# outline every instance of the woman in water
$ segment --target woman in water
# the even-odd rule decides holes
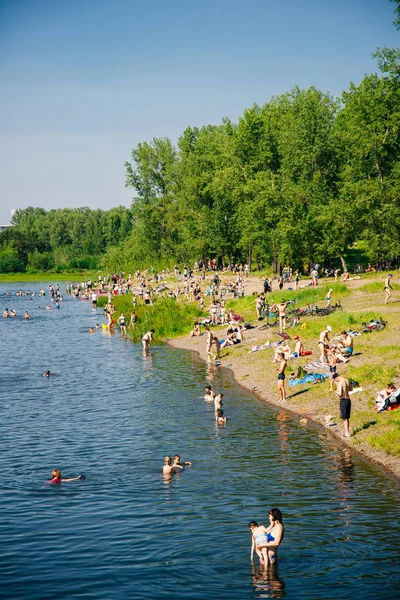
[[[80,475],[78,477],[72,478],[62,478],[60,469],[56,469],[52,471],[50,483],[54,483],[57,484],[63,482],[69,482],[77,480],[84,479],[84,476]]]
[[[259,527],[255,521],[252,521],[249,526],[252,532],[253,541],[252,542],[252,546],[251,557],[253,557],[254,549],[255,548],[261,562],[274,564],[277,560],[277,550],[284,537],[284,530],[282,514],[280,510],[276,508],[272,508],[269,512],[269,516],[270,524],[268,528],[261,526]]]

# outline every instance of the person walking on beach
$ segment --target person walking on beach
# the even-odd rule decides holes
[[[277,305],[279,318],[280,332],[282,333],[286,328],[286,309],[288,302],[289,301],[283,301],[278,304]]]
[[[389,274],[385,280],[384,286],[385,296],[385,304],[388,304],[388,302],[390,298],[392,295],[392,289],[391,282],[392,274]]]
[[[325,358],[326,354],[326,348],[324,347],[328,346],[329,348],[329,335],[332,331],[332,327],[328,325],[320,334],[319,339],[318,346],[319,344],[321,354],[320,355],[320,361],[324,363],[326,362]]]
[[[333,290],[334,289],[330,288],[325,298],[326,302],[325,308],[327,308],[331,306],[331,298]]]
[[[286,400],[285,379],[285,370],[287,366],[287,362],[283,353],[279,353],[277,357],[279,361],[278,369],[278,382],[279,402],[282,403]]]
[[[336,392],[339,397],[340,401],[340,417],[342,418],[344,427],[344,432],[343,437],[348,438],[350,437],[350,430],[349,425],[351,410],[351,402],[349,394],[352,389],[353,389],[351,383],[347,379],[340,375],[336,372],[337,373],[333,373],[333,379],[336,385]]]

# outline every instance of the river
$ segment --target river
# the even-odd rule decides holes
[[[267,406],[236,385],[227,369],[208,367],[190,353],[160,345],[153,346],[150,355],[144,358],[140,346],[101,329],[89,334],[89,328],[102,321],[102,311],[65,294],[60,309],[45,310],[49,297],[0,296],[0,309],[15,308],[18,317],[0,320],[0,404],[2,416],[0,423],[1,459],[0,577],[2,598],[38,600],[54,598],[135,599],[227,599],[280,598],[313,600],[362,598],[393,599],[399,595],[400,483],[347,448],[341,447],[313,424],[302,425],[282,410]],[[247,523],[252,519],[268,524],[268,510],[274,506],[282,510],[287,533],[279,551],[279,567],[264,572],[250,557],[251,538]],[[206,382],[224,393],[227,426],[216,427],[212,408],[202,398]],[[168,480],[161,473],[164,456],[177,453],[194,464]],[[85,480],[55,485],[46,484],[52,469],[59,467],[64,477],[85,474]],[[19,289],[47,289],[48,283],[1,284],[10,294]],[[23,321],[24,311],[29,310],[31,321]],[[47,368],[52,373],[49,379],[42,376]]]

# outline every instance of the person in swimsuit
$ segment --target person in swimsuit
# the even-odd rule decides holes
[[[249,524],[249,528],[252,534],[252,542],[250,558],[253,560],[254,552],[255,550],[259,558],[261,564],[267,565],[268,561],[268,557],[267,546],[264,545],[268,543],[267,535],[268,529],[262,525],[259,526],[256,521],[251,521]],[[262,551],[260,545],[264,544]]]
[[[389,300],[392,295],[392,289],[391,282],[392,274],[389,274],[385,280],[384,286],[385,296],[385,304],[387,304]]]
[[[198,321],[194,321],[194,324],[193,329],[190,333],[190,337],[197,337],[201,335],[201,332],[200,327],[198,323]]]
[[[265,531],[265,539],[259,539],[259,542],[256,541],[258,548],[264,556],[264,552],[267,551],[267,563],[269,562],[272,564],[276,563],[277,559],[277,550],[284,537],[284,530],[282,514],[278,508],[272,508],[269,512],[270,525]]]
[[[49,376],[50,378],[50,370],[46,370],[44,374],[42,375],[48,378]]]
[[[332,328],[328,325],[320,334],[318,344],[320,347],[321,354],[320,357],[320,361],[324,363],[326,362],[325,356],[326,357],[325,347],[327,344],[329,348],[329,333],[332,332]]]
[[[333,373],[333,379],[336,385],[336,392],[339,397],[340,401],[340,415],[343,421],[344,428],[344,432],[343,437],[348,438],[350,437],[349,423],[351,411],[351,402],[349,392],[353,389],[351,384],[348,380],[337,373]]]
[[[119,318],[118,317],[118,322],[121,332],[125,337],[126,335],[126,318],[123,312],[121,312],[121,314]]]
[[[330,382],[330,392],[333,392],[333,377],[334,375],[337,371],[337,367],[338,359],[335,351],[336,347],[333,343],[327,353],[330,374],[329,378]]]
[[[279,398],[280,398],[279,402],[282,403],[286,400],[285,379],[285,370],[287,366],[287,362],[283,353],[279,353],[278,356],[279,363],[278,368],[278,384]]]
[[[71,478],[62,478],[60,469],[54,469],[51,474],[51,478],[50,482],[56,484],[64,482],[76,481],[77,480],[83,479],[85,478],[81,475],[77,476],[79,477]]]
[[[286,328],[286,308],[288,303],[287,301],[283,301],[276,305],[278,306],[277,307],[279,316],[280,332],[282,333]]]
[[[325,299],[326,301],[325,309],[331,306],[331,298],[333,290],[331,287],[328,292]]]
[[[152,329],[146,333],[142,338],[143,351],[146,352],[150,347],[150,341],[154,340],[153,335],[155,331]]]

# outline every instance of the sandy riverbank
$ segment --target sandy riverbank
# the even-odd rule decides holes
[[[337,395],[329,392],[329,384],[325,383],[318,386],[307,387],[301,386],[293,388],[287,387],[288,398],[284,405],[279,404],[276,383],[275,366],[271,364],[273,356],[273,350],[250,353],[251,346],[255,344],[263,344],[266,340],[266,332],[257,328],[246,331],[243,344],[221,351],[222,366],[230,369],[237,383],[252,393],[262,401],[296,414],[302,419],[314,422],[324,428],[341,443],[347,445],[371,461],[380,464],[388,473],[400,478],[400,459],[368,445],[363,438],[363,431],[355,431],[349,440],[342,437],[343,427],[339,415],[339,403]],[[168,340],[171,346],[198,353],[201,359],[207,361],[207,356],[205,350],[206,340],[204,335],[197,338],[184,337]],[[365,399],[362,393],[352,395],[352,416],[358,411],[365,410]],[[326,419],[329,415],[333,416],[330,421],[337,424],[333,426],[329,426]],[[226,328],[220,328],[222,333]]]

